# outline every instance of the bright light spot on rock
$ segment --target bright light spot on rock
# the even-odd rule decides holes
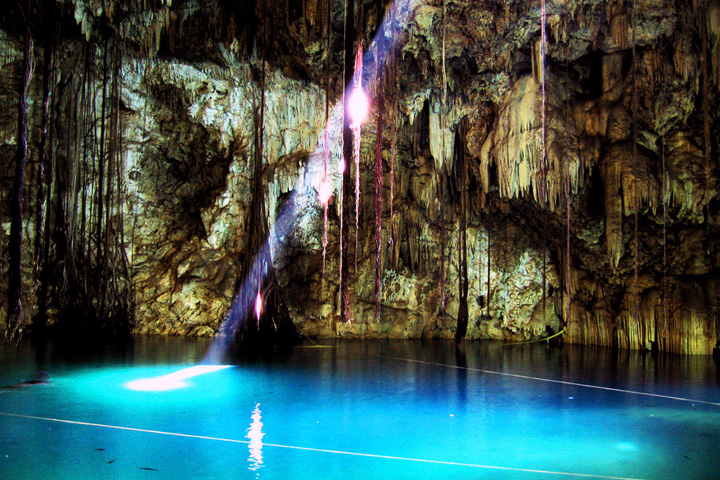
[[[329,181],[325,180],[320,184],[319,191],[319,201],[323,206],[327,206],[330,198],[332,195],[332,187]]]
[[[369,109],[369,101],[365,93],[360,86],[353,89],[348,101],[348,108],[351,122],[351,126],[357,128],[364,122],[367,117]]]
[[[129,389],[139,391],[166,391],[186,387],[189,385],[185,380],[204,374],[232,367],[229,365],[199,365],[190,367],[165,375],[149,378],[130,381],[125,385]]]
[[[342,157],[341,157],[338,163],[338,170],[340,174],[343,174],[346,168],[346,163],[344,158]]]
[[[255,311],[256,317],[259,321],[262,311],[263,307],[263,302],[262,297],[259,291],[258,292],[255,301]]]

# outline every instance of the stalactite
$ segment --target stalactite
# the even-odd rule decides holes
[[[713,67],[711,73],[714,85],[720,90],[720,3],[714,1],[710,6],[706,7],[706,23],[705,27],[709,35],[707,48],[711,50],[705,53],[709,54],[713,57],[709,63]],[[707,0],[704,1],[707,5]]]
[[[383,178],[382,155],[383,104],[383,96],[382,87],[380,87],[376,98],[377,106],[375,166],[375,235],[376,257],[375,265],[376,269],[375,286],[375,321],[379,322],[381,317],[381,291],[382,269],[382,196]]]
[[[623,50],[627,48],[628,40],[628,28],[627,15],[623,12],[615,12],[612,14],[610,27],[611,35],[614,44]],[[611,4],[613,9],[617,9],[616,4]]]
[[[480,182],[484,191],[489,191],[491,179],[497,182],[499,196],[507,198],[523,198],[527,195],[551,211],[555,211],[562,201],[565,156],[560,132],[573,130],[576,126],[564,124],[558,115],[548,114],[546,120],[546,150],[545,167],[543,167],[541,110],[542,94],[539,76],[540,68],[536,64],[537,80],[530,75],[521,77],[504,96],[492,129],[480,149]],[[574,191],[580,187],[584,178],[581,170],[594,164],[597,154],[591,149],[582,150],[578,148],[571,152],[571,179]],[[546,82],[547,93],[546,98],[548,112],[560,111],[561,102],[570,92],[560,86]],[[541,51],[538,40],[535,51]],[[573,138],[573,143],[579,142]],[[493,173],[493,163],[496,168]]]
[[[23,223],[25,170],[28,154],[28,102],[30,83],[33,71],[33,40],[28,21],[26,18],[23,60],[23,73],[18,105],[17,143],[15,172],[11,200],[11,229],[8,250],[9,260],[8,312],[5,336],[11,340],[20,335],[23,321],[22,290],[22,277],[21,264],[23,248]]]

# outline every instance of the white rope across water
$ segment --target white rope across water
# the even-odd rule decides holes
[[[458,366],[454,365],[406,358],[393,356],[384,356],[387,358],[408,362],[469,371],[510,377],[565,385],[586,388],[636,395],[693,403],[716,406],[720,407],[720,402],[714,402],[660,394],[616,388],[590,384],[586,384],[568,381],[545,378],[505,372]]]
[[[288,445],[266,443],[262,442],[262,447],[271,447],[321,453],[325,453],[369,458],[404,461],[431,464],[517,472],[567,476],[572,477],[611,480],[644,480],[639,478],[598,475],[572,472],[568,472],[489,465],[426,459],[367,453]],[[0,412],[0,416],[83,426],[171,436],[176,437],[225,442],[250,445],[251,441],[228,438],[197,435],[113,425],[29,415]]]

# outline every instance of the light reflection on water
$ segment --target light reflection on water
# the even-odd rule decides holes
[[[588,475],[613,475],[625,478],[717,480],[716,459],[720,451],[720,406],[629,394],[628,390],[718,402],[720,393],[717,364],[709,357],[663,357],[571,347],[548,349],[537,345],[509,346],[493,343],[468,343],[458,351],[452,342],[341,341],[327,348],[276,349],[266,354],[248,350],[233,353],[233,367],[188,378],[205,352],[189,339],[142,339],[128,351],[81,359],[65,357],[50,349],[44,363],[33,361],[33,349],[0,345],[0,385],[18,383],[40,368],[51,373],[51,384],[0,391],[0,411],[15,415],[0,416],[0,478],[31,479],[123,478],[144,480],[150,470],[158,479],[207,478],[215,480],[251,478],[306,480],[324,478],[399,480],[477,478],[488,480],[517,480],[561,477],[529,472],[538,469]],[[174,390],[137,391],[126,388],[128,380],[174,378],[181,375],[188,386]],[[579,383],[618,388],[614,391],[583,387]],[[48,422],[47,418],[70,420],[78,424]]]
[[[252,421],[246,436],[250,441],[249,446],[249,457],[248,461],[250,462],[249,470],[256,471],[263,467],[262,440],[265,434],[262,431],[263,424],[261,420],[261,415],[260,404],[258,403],[252,413],[251,417]]]

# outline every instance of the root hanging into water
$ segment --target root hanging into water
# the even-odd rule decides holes
[[[381,291],[382,269],[382,195],[383,179],[382,156],[382,139],[383,117],[383,101],[382,88],[380,88],[377,98],[378,109],[377,122],[375,168],[375,235],[376,257],[375,265],[376,269],[375,288],[375,321],[379,323],[381,316]]]
[[[391,124],[390,175],[390,236],[389,245],[394,248],[395,239],[394,218],[394,205],[395,163],[397,136],[398,89],[397,88],[397,67],[395,51],[395,42],[396,30],[395,26],[396,16],[396,8],[397,2],[392,2],[391,11],[391,44],[389,73],[392,103]],[[393,259],[392,268],[396,268],[395,255],[391,255]]]
[[[662,315],[661,317],[663,325],[667,325],[668,317],[667,280],[667,216],[668,212],[667,195],[667,176],[665,156],[665,151],[664,138],[661,134],[660,141],[662,169],[662,191],[663,213],[662,227],[663,237],[663,254],[662,277]],[[656,318],[655,323],[655,348],[658,349],[658,327]]]
[[[440,257],[441,262],[440,293],[441,297],[440,304],[440,315],[445,315],[446,311],[446,276],[445,253],[445,232],[442,223],[445,203],[444,192],[440,187],[440,172],[436,172],[436,176],[437,190],[440,201],[438,216],[438,223],[440,226]],[[442,134],[442,150],[443,162],[445,162],[446,150],[446,134],[445,130],[446,118],[447,92],[446,50],[446,1],[443,0],[442,7],[442,101],[440,117],[440,122]]]
[[[34,58],[33,53],[33,39],[29,25],[26,19],[24,45],[22,82],[20,87],[18,107],[17,143],[14,178],[11,197],[11,228],[8,248],[9,260],[8,310],[5,337],[12,341],[21,334],[23,319],[22,292],[22,274],[21,263],[23,247],[23,216],[25,172],[28,155],[28,100],[33,69]]]
[[[332,2],[327,1],[327,32],[326,47],[328,52],[325,67],[325,118],[324,141],[324,162],[323,181],[322,185],[327,189],[328,181],[329,141],[330,98],[330,60],[332,56],[330,53],[332,45]],[[323,248],[322,259],[322,269],[321,278],[324,282],[326,264],[326,256],[328,236],[328,218],[329,198],[325,198],[323,205],[323,237],[322,244]]]
[[[566,226],[565,276],[565,286],[566,306],[564,328],[566,328],[570,323],[572,303],[571,278],[571,207],[571,178],[570,159],[566,156],[565,165],[565,178]],[[565,122],[569,124],[570,110],[569,95],[565,102]],[[571,146],[570,137],[568,133],[565,138],[566,148],[569,153]],[[566,65],[566,77],[569,77],[569,65]]]
[[[343,96],[343,161],[345,166],[342,176],[342,184],[340,192],[340,270],[339,274],[340,280],[339,303],[341,322],[351,323],[349,296],[349,275],[347,239],[349,234],[348,218],[351,214],[351,207],[349,203],[349,193],[352,188],[351,170],[347,163],[353,156],[353,135],[345,86],[355,74],[354,61],[356,53],[355,46],[355,0],[346,0],[345,5],[344,45]]]
[[[458,299],[459,297],[457,326],[455,336],[455,341],[459,342],[465,338],[467,331],[469,317],[468,306],[468,291],[469,287],[467,257],[467,225],[468,203],[468,190],[469,186],[468,173],[468,163],[465,153],[464,146],[460,140],[456,138],[456,156],[461,172],[460,195],[460,238],[458,256]],[[466,136],[464,130],[461,138]]]
[[[360,200],[360,164],[361,122],[358,121],[353,129],[353,154],[355,169],[355,263],[354,265],[356,273],[357,269],[359,250],[359,222]],[[360,91],[362,87],[363,61],[363,43],[361,37],[357,42],[357,47],[355,61],[355,91]]]

